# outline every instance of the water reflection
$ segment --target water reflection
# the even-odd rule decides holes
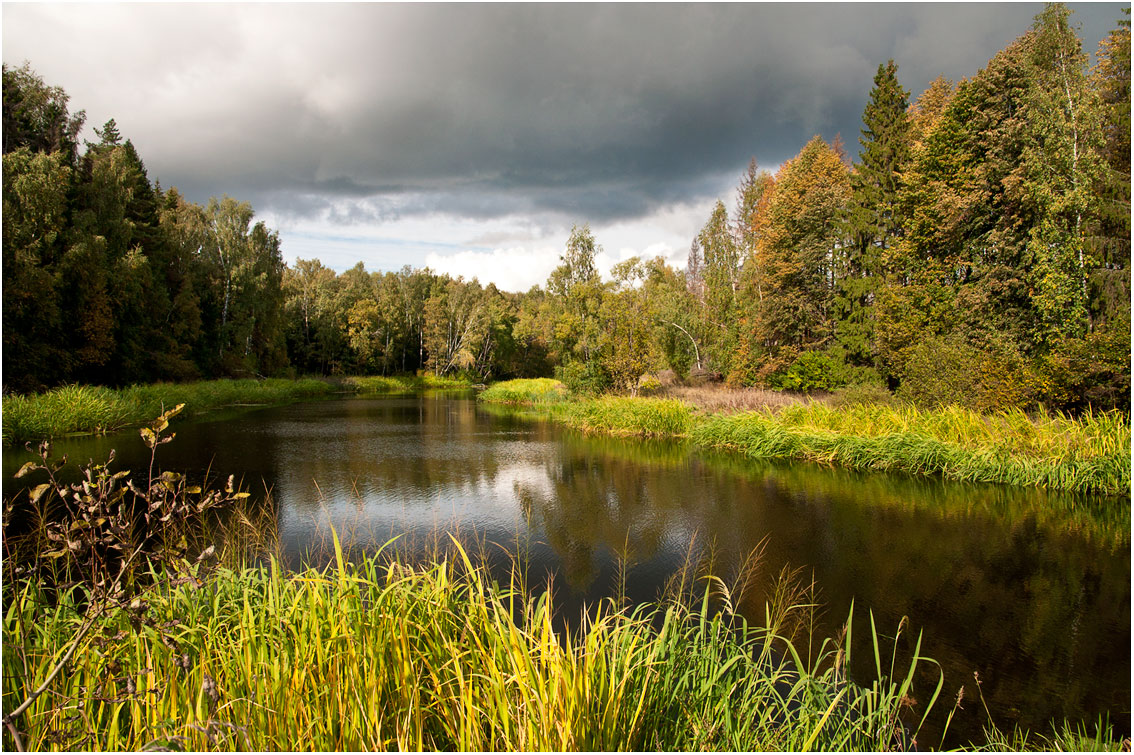
[[[421,547],[440,532],[457,531],[502,553],[522,551],[536,573],[553,572],[570,608],[609,594],[624,580],[630,600],[652,600],[685,561],[713,558],[718,574],[736,573],[745,554],[764,545],[763,569],[772,576],[787,564],[814,578],[826,610],[819,632],[834,635],[853,601],[859,611],[858,639],[870,634],[866,608],[872,609],[880,630],[892,633],[904,615],[927,638],[922,652],[943,664],[949,700],[964,683],[968,702],[952,724],[954,739],[978,735],[985,721],[972,680],[978,670],[984,696],[1002,728],[1016,723],[1042,730],[1056,717],[1089,718],[1108,710],[1122,732],[1129,733],[1130,631],[1129,504],[1031,490],[856,473],[807,465],[757,463],[734,455],[697,452],[680,443],[591,438],[461,400],[406,398],[318,401],[178,427],[178,440],[162,449],[164,466],[195,474],[240,472],[251,489],[269,488],[286,552],[294,560],[335,531],[352,547],[374,549],[396,534]],[[73,459],[100,458],[117,444],[121,466],[143,470],[148,459],[135,435],[76,440],[61,444]],[[22,457],[5,452],[5,494]],[[1118,512],[1103,521],[1084,512],[1100,505]],[[748,604],[759,619],[765,596],[756,590]],[[928,697],[933,687],[926,677],[917,694]]]

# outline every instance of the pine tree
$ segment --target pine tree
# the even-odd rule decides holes
[[[1095,325],[1107,320],[1128,319],[1130,311],[1130,273],[1131,251],[1130,239],[1131,197],[1130,163],[1131,145],[1131,55],[1130,8],[1123,8],[1127,18],[1119,19],[1118,26],[1099,45],[1096,66],[1092,73],[1092,83],[1098,94],[1104,142],[1103,155],[1106,163],[1101,180],[1096,183],[1097,200],[1085,241],[1097,266],[1091,276],[1091,315]]]

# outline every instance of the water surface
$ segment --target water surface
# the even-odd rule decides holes
[[[465,396],[331,399],[176,425],[177,440],[159,450],[159,465],[195,476],[235,474],[255,496],[269,490],[285,551],[293,561],[329,537],[330,525],[355,549],[376,548],[396,534],[411,550],[450,530],[500,556],[519,552],[540,580],[551,574],[566,611],[620,591],[631,600],[653,599],[686,562],[713,559],[715,572],[730,578],[753,550],[762,552],[759,574],[743,610],[759,621],[771,580],[786,567],[815,582],[822,606],[818,636],[835,636],[854,602],[856,640],[868,636],[870,610],[881,633],[891,635],[907,616],[906,640],[924,631],[923,654],[940,661],[947,681],[937,712],[943,719],[962,684],[966,687],[964,709],[957,712],[946,745],[978,736],[986,720],[973,677],[1001,729],[1021,725],[1045,732],[1053,719],[1091,720],[1105,712],[1124,736],[1130,732],[1130,542],[1084,512],[1116,502],[1004,486],[970,485],[830,469],[810,464],[769,464],[694,449],[682,443],[595,438],[479,405]],[[56,446],[73,460],[102,459],[115,447],[120,468],[144,470],[149,454],[133,431],[109,437],[67,439]],[[26,457],[19,451],[4,452],[5,494],[13,489],[11,476]],[[914,697],[929,698],[937,673],[926,665]],[[859,651],[863,676],[873,663],[864,645]],[[939,718],[921,741],[935,747]]]

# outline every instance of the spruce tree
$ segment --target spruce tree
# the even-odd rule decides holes
[[[851,177],[852,193],[846,220],[848,243],[835,297],[836,337],[847,350],[848,358],[857,364],[870,364],[873,360],[874,327],[872,310],[880,280],[885,252],[903,232],[898,209],[901,174],[909,161],[911,135],[908,94],[897,81],[897,65],[891,60],[878,67],[869,101],[863,114],[860,160]]]

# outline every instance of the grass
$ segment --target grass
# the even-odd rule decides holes
[[[722,410],[716,413],[698,413],[686,402],[674,399],[614,397],[572,398],[554,381],[541,380],[536,386],[533,381],[510,381],[497,393],[491,388],[479,396],[482,401],[506,401],[542,410],[564,423],[587,432],[658,437],[687,437],[700,446],[736,450],[752,458],[806,460],[861,470],[901,472],[917,475],[939,475],[949,480],[1035,486],[1085,493],[1126,496],[1130,495],[1130,419],[1117,413],[1089,413],[1077,418],[1041,412],[1032,417],[1016,409],[987,415],[954,406],[928,411],[906,406],[851,402],[835,406],[820,402],[795,402],[736,413],[737,406],[716,404]],[[556,396],[554,403],[543,397]]]
[[[116,389],[93,386],[65,386],[35,395],[9,395],[3,397],[2,435],[4,446],[70,434],[110,432],[133,425],[139,425],[177,404],[186,404],[195,415],[221,407],[244,404],[278,404],[327,396],[340,391],[368,393],[469,387],[466,381],[428,376],[348,377],[333,381],[318,379],[263,379],[217,380],[186,383],[159,383]]]
[[[521,379],[498,382],[490,386],[479,395],[480,400],[491,403],[527,405],[544,405],[561,403],[568,400],[568,391],[560,381],[547,378],[536,379]]]
[[[67,592],[54,601],[35,579],[22,582],[5,605],[4,708],[10,711],[35,688],[79,635],[71,665],[19,719],[22,744],[29,749],[137,750],[158,747],[194,750],[628,750],[889,749],[905,736],[899,718],[908,698],[919,654],[907,668],[878,663],[878,678],[865,688],[846,679],[847,654],[841,645],[828,641],[810,663],[768,629],[750,627],[727,611],[728,592],[718,580],[706,580],[701,602],[689,607],[675,600],[631,610],[606,602],[574,631],[556,630],[554,596],[542,591],[529,598],[516,581],[500,587],[457,546],[425,567],[373,556],[350,565],[335,540],[335,562],[325,569],[289,574],[276,565],[216,569],[198,589],[159,578],[144,600],[148,622],[139,629],[127,611],[98,618],[86,634],[78,634],[85,617]]]

